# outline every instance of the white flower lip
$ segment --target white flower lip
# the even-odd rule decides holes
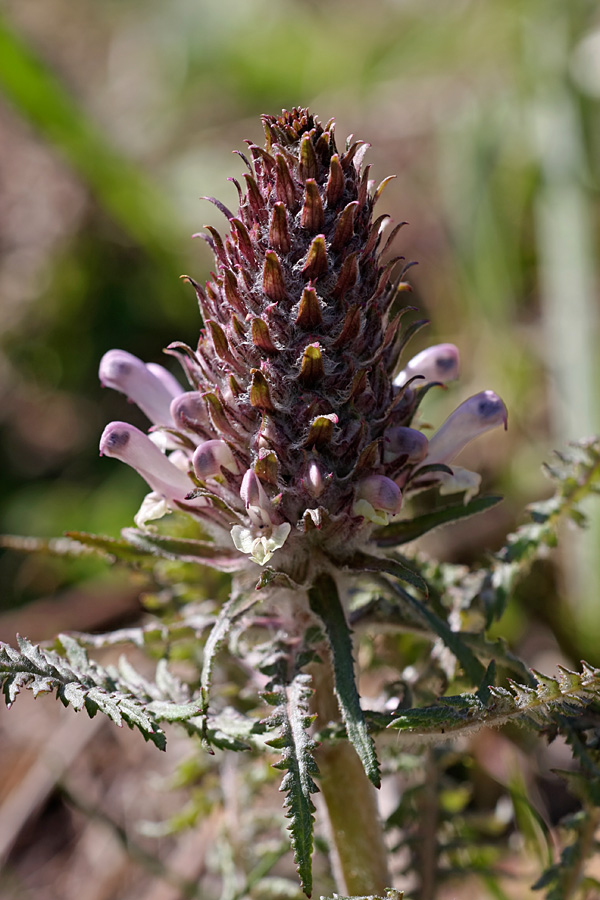
[[[123,350],[113,349],[104,354],[99,365],[99,377],[102,384],[125,394],[156,425],[173,425],[170,411],[170,405],[174,397],[182,393],[182,389],[174,377],[166,369],[156,364],[146,364],[135,356]]]
[[[272,528],[269,535],[256,535],[251,529],[238,525],[233,526],[230,533],[236,549],[248,556],[259,565],[265,565],[271,558],[277,549],[281,548],[287,539],[291,530],[291,525],[286,522]]]
[[[105,429],[100,440],[100,454],[116,458],[128,464],[142,476],[154,492],[171,502],[177,501],[190,503],[194,505],[206,505],[206,500],[202,497],[195,501],[185,501],[185,497],[192,490],[193,485],[187,475],[174,465],[146,435],[132,425],[122,422],[111,422]]]
[[[505,405],[501,398],[491,390],[487,390],[473,396],[464,401],[446,420],[430,440],[426,463],[450,463],[468,443],[480,435],[502,424],[506,430],[508,413]]]
[[[402,387],[411,377],[420,376],[427,382],[436,382],[445,383],[458,379],[460,362],[458,348],[449,342],[428,347],[412,358],[394,380],[394,385]]]

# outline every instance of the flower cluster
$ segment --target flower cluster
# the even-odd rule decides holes
[[[236,215],[210,197],[229,222],[225,238],[210,226],[205,237],[215,256],[215,272],[204,287],[188,277],[197,294],[204,325],[196,350],[176,342],[166,349],[180,361],[189,385],[185,390],[167,370],[119,350],[108,351],[100,365],[101,382],[126,394],[154,423],[149,436],[123,421],[110,424],[103,433],[100,450],[135,467],[152,489],[135,520],[139,527],[177,507],[201,519],[205,528],[231,557],[230,568],[267,563],[276,554],[273,567],[301,578],[321,552],[338,561],[365,544],[373,530],[400,512],[405,494],[438,482],[443,490],[478,491],[478,476],[447,466],[470,439],[506,421],[506,406],[489,390],[464,401],[429,440],[413,423],[421,398],[432,383],[444,383],[457,377],[459,364],[457,347],[445,343],[420,352],[396,374],[406,336],[399,322],[408,308],[399,302],[408,288],[399,257],[386,258],[400,224],[383,240],[388,215],[372,216],[387,179],[376,188],[362,162],[367,145],[349,140],[345,153],[337,152],[332,121],[323,126],[305,109],[294,109],[278,117],[264,116],[265,148],[250,143],[243,186],[233,179],[240,197]]]

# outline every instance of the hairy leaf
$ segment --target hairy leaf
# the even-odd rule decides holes
[[[465,643],[458,632],[452,631],[448,624],[424,603],[415,597],[395,582],[390,582],[391,588],[398,596],[411,614],[431,632],[438,636],[459,661],[467,675],[475,685],[481,682],[485,669],[471,650]],[[387,557],[368,557],[364,554],[359,555],[366,558],[365,567],[372,571],[378,571],[392,576],[402,581],[407,581],[406,573],[408,568],[406,564]]]
[[[201,677],[201,711],[206,720],[209,704],[209,699],[212,671],[215,657],[229,631],[234,620],[248,611],[258,602],[258,596],[254,595],[249,597],[245,594],[241,593],[232,596],[223,606],[205,644]],[[206,732],[204,736],[208,747],[209,745],[208,734]]]
[[[142,531],[132,528],[127,528],[122,531],[123,536],[134,548],[150,556],[156,556],[171,560],[202,565],[206,565],[224,572],[233,572],[240,568],[240,557],[233,547],[229,553],[218,545],[210,541],[172,537]]]
[[[389,715],[388,727],[398,730],[403,737],[416,742],[444,739],[458,733],[467,733],[489,725],[497,726],[511,720],[530,721],[537,723],[548,722],[559,710],[572,711],[600,697],[600,671],[584,663],[580,673],[569,671],[559,666],[559,676],[552,678],[533,672],[535,687],[510,681],[510,689],[492,686],[488,686],[489,698],[487,703],[481,699],[485,692],[443,698],[433,706],[399,711]],[[373,714],[381,726],[386,718],[380,714]]]
[[[289,829],[294,858],[305,894],[310,897],[312,890],[312,860],[314,815],[315,809],[310,796],[319,790],[312,777],[319,772],[313,755],[316,745],[309,735],[308,730],[314,719],[309,710],[309,702],[312,695],[310,676],[300,672],[287,684],[280,685],[263,696],[275,710],[263,723],[268,731],[277,731],[277,736],[267,741],[268,745],[281,752],[281,758],[273,767],[286,771],[279,789],[287,794],[284,804],[286,817],[290,819]]]
[[[151,740],[160,750],[166,747],[166,739],[158,723],[159,717],[152,713],[145,699],[141,699],[128,691],[113,674],[88,659],[83,648],[75,649],[74,642],[70,642],[63,637],[68,648],[68,658],[61,657],[53,651],[43,649],[18,636],[19,651],[0,642],[0,682],[7,705],[11,706],[21,689],[30,689],[36,697],[41,692],[54,692],[65,706],[72,705],[76,711],[85,707],[90,716],[94,716],[100,710],[120,726],[124,722],[131,727],[137,727],[146,740]]]

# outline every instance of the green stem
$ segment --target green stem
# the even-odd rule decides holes
[[[332,848],[332,861],[338,892],[347,895],[360,895],[383,894],[391,881],[388,868],[387,853],[381,820],[378,813],[376,791],[366,775],[362,763],[349,741],[339,741],[331,744],[324,742],[316,754],[321,776],[319,783],[328,813]],[[332,669],[328,654],[324,647],[322,655],[323,663],[311,667],[315,691],[313,706],[320,728],[332,721],[337,722],[340,716],[335,694]]]

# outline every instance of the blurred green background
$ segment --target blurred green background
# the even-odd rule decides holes
[[[600,9],[592,0],[261,0],[78,0],[5,0],[0,10],[0,449],[1,532],[51,536],[72,528],[115,534],[131,521],[146,488],[136,474],[111,459],[98,460],[97,441],[106,421],[125,418],[143,426],[143,419],[120,395],[100,389],[96,376],[99,358],[109,347],[122,347],[148,360],[160,361],[162,348],[175,339],[195,343],[199,322],[193,292],[177,279],[183,271],[203,280],[212,264],[204,243],[189,238],[206,223],[224,226],[220,213],[198,198],[207,193],[234,207],[236,191],[226,178],[239,175],[243,164],[230,150],[261,137],[259,114],[306,104],[324,121],[335,116],[340,144],[349,132],[373,144],[367,159],[377,181],[394,172],[379,209],[410,223],[396,246],[419,266],[411,271],[413,299],[433,320],[428,334],[413,342],[413,352],[434,341],[454,341],[461,349],[463,377],[450,391],[428,399],[426,417],[436,426],[459,401],[482,389],[494,388],[509,407],[509,433],[491,433],[465,455],[465,464],[482,470],[486,488],[502,490],[507,499],[501,511],[440,534],[430,549],[450,559],[470,561],[500,544],[527,502],[548,492],[539,465],[568,440],[600,430],[598,327],[598,227],[600,168]],[[575,546],[565,535],[560,567],[537,579],[531,610],[552,621],[557,585],[567,585],[559,616],[576,621],[576,632],[599,634],[597,606],[600,585],[597,528]],[[0,559],[1,600],[4,609],[50,593],[96,570],[8,553]]]

